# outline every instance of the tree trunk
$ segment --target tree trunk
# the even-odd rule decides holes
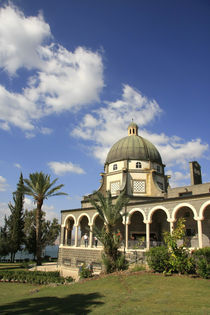
[[[41,210],[43,202],[43,200],[39,200],[37,201],[36,218],[36,252],[37,262],[37,266],[41,265]]]

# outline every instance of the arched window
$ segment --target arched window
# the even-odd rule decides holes
[[[141,162],[136,162],[136,168],[142,168]]]
[[[113,170],[117,170],[117,164],[114,164],[113,166]]]

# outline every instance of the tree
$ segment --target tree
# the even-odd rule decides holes
[[[67,195],[66,193],[60,192],[58,191],[65,185],[61,184],[57,186],[54,186],[58,178],[54,179],[51,183],[50,175],[39,172],[41,173],[35,172],[37,173],[33,173],[29,174],[29,179],[24,179],[24,191],[26,195],[32,196],[36,204],[36,251],[37,265],[41,265],[41,228],[42,230],[41,223],[41,215],[42,207],[44,200],[49,198],[49,197],[61,195]]]
[[[121,236],[117,228],[117,224],[122,218],[121,210],[126,206],[129,200],[125,196],[125,192],[122,192],[117,198],[115,204],[113,202],[110,191],[108,191],[106,196],[99,192],[97,192],[93,195],[97,197],[97,199],[91,199],[90,202],[98,212],[99,216],[104,222],[104,227],[100,230],[94,227],[94,232],[103,245],[104,247],[103,261],[104,261],[106,272],[112,272],[119,269],[123,269],[123,265],[125,264],[125,258],[118,250],[121,244]]]
[[[17,188],[16,192],[13,193],[13,204],[10,202],[8,205],[11,212],[11,213],[7,221],[8,233],[7,238],[8,236],[9,242],[9,251],[11,255],[11,262],[14,262],[16,252],[20,250],[21,250],[21,245],[23,245],[24,241],[24,207],[23,209],[24,203],[24,201],[23,184],[24,186],[22,173],[21,173],[18,184],[17,183]]]
[[[46,220],[45,219],[45,212],[41,211],[41,239],[40,244],[42,253],[46,246],[50,245],[54,245],[54,243],[58,236],[60,231],[60,224],[59,226],[58,221],[55,217],[52,221]],[[29,253],[34,255],[34,259],[36,255],[36,209],[30,211],[26,210],[25,215],[25,225],[24,229],[25,233],[25,245],[26,249]]]
[[[8,227],[6,215],[4,221],[5,221],[4,226],[0,228],[0,257],[5,256],[9,254],[9,246],[8,231]]]

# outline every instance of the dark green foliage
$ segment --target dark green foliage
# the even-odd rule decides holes
[[[165,271],[169,271],[170,268],[169,259],[170,258],[169,253],[167,248],[163,246],[159,246],[161,247],[156,247],[152,248],[146,253],[147,259],[148,264],[151,269],[155,272],[159,272],[160,273]]]
[[[21,250],[21,245],[23,244],[24,240],[24,210],[23,208],[24,204],[23,183],[23,178],[22,173],[21,173],[18,185],[17,186],[17,190],[13,195],[14,206],[10,203],[9,202],[9,206],[11,213],[11,214],[8,219],[8,223],[9,231],[8,235],[10,247],[11,258],[11,262],[14,262],[15,255],[18,250]]]
[[[94,195],[97,199],[91,199],[91,203],[97,211],[104,224],[103,228],[100,230],[96,227],[92,230],[102,244],[103,244],[104,250],[102,257],[106,272],[109,273],[119,270],[125,269],[127,267],[127,263],[124,257],[119,250],[121,243],[121,236],[116,226],[119,221],[122,220],[122,216],[121,211],[126,206],[128,202],[128,198],[125,197],[125,193],[123,192],[119,195],[114,204],[109,190],[106,197],[102,193],[98,192]]]
[[[9,246],[8,229],[7,220],[5,216],[4,222],[5,220],[4,226],[0,228],[0,257],[5,256],[9,254]]]
[[[59,191],[63,186],[63,184],[57,185],[59,186],[54,186],[58,178],[54,179],[51,183],[51,180],[50,175],[39,172],[41,173],[35,172],[37,173],[33,173],[29,174],[29,179],[24,179],[24,193],[27,195],[32,196],[37,205],[36,210],[36,249],[37,265],[41,265],[41,252],[42,248],[41,244],[42,226],[41,222],[42,212],[42,207],[44,200],[49,198],[49,197],[61,195],[66,195],[66,193],[60,192]]]
[[[11,203],[8,204],[11,213],[8,219],[5,218],[5,221],[4,232],[2,231],[4,235],[4,236],[0,241],[1,245],[0,246],[2,249],[2,253],[6,251],[2,248],[7,248],[7,254],[10,253],[11,255],[11,262],[14,262],[15,255],[18,250],[21,250],[21,245],[23,244],[24,240],[24,211],[23,207],[24,203],[23,182],[23,178],[22,173],[21,173],[17,187],[17,191],[13,193],[13,204]]]
[[[80,278],[88,278],[92,277],[93,273],[93,270],[91,266],[86,266],[86,264],[84,264],[80,267],[79,272]]]
[[[207,247],[193,251],[192,255],[195,261],[196,269],[196,273],[203,278],[209,279],[210,277],[210,247]]]
[[[59,272],[49,272],[31,271],[27,271],[15,270],[17,271],[11,270],[0,270],[0,280],[3,281],[9,281],[26,283],[37,284],[43,284],[58,283],[62,284],[66,282],[72,282],[73,278],[69,277],[65,279],[59,275]]]

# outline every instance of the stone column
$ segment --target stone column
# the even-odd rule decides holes
[[[150,247],[150,222],[146,222],[146,247],[148,251]]]
[[[92,249],[93,243],[93,232],[92,231],[93,225],[89,225],[90,229],[89,238],[89,247],[91,247]]]
[[[61,225],[61,230],[60,243],[62,245],[64,245],[65,231],[65,226],[63,225]]]
[[[125,225],[125,248],[126,252],[128,249],[128,236],[129,232],[128,234],[129,223],[126,222]]]
[[[75,227],[75,247],[78,247],[78,225],[74,225]]]
[[[68,245],[68,229],[69,228],[65,227],[65,245]]]
[[[202,220],[201,219],[197,219],[198,234],[198,240],[199,248],[202,248],[203,247],[202,236]]]
[[[169,224],[170,222],[170,233],[172,236],[172,234],[174,227],[174,222],[170,221]]]

